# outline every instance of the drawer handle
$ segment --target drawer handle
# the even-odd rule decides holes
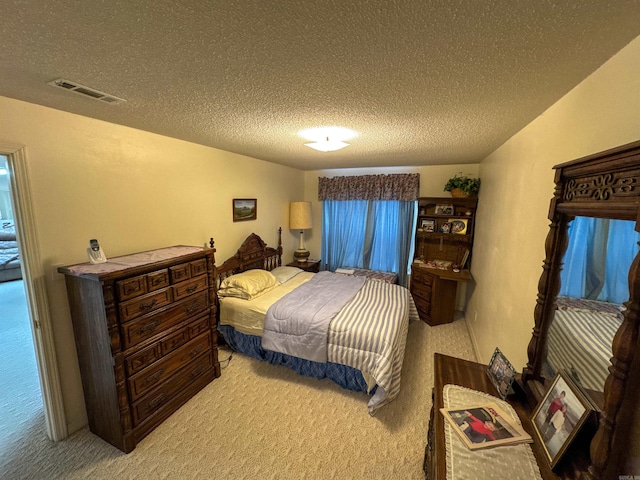
[[[154,383],[158,382],[162,375],[164,374],[165,370],[164,368],[160,369],[160,370],[146,378],[144,382],[145,386]]]
[[[165,394],[161,394],[161,395],[157,397],[149,402],[149,406],[152,410],[153,409],[164,403],[167,399],[167,395]]]
[[[206,367],[204,366],[200,366],[190,374],[190,376],[192,379],[197,377],[204,371]]]
[[[186,308],[185,309],[185,313],[190,314],[200,309],[200,302],[197,302],[191,306],[189,306]]]
[[[130,287],[125,287],[124,292],[127,296],[128,295],[137,291],[138,289],[138,287],[136,286],[128,286]]]
[[[158,302],[157,303],[157,299],[154,299],[150,302],[141,304],[140,306],[140,310],[146,310],[150,309],[155,306]]]
[[[136,332],[140,335],[148,334],[152,332],[159,326],[160,322],[161,321],[155,321],[150,323],[149,323],[142,327],[137,330]]]
[[[154,278],[152,281],[152,286],[156,286],[162,284],[165,280],[164,276],[159,278]]]
[[[193,357],[197,355],[203,350],[204,346],[202,344],[198,346],[190,351],[189,354],[192,358]]]
[[[185,289],[187,293],[192,293],[198,288],[198,284],[193,284],[195,285],[190,286]]]

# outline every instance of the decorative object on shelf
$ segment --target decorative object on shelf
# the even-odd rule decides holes
[[[451,226],[449,222],[445,222],[441,224],[439,231],[441,233],[449,234],[451,231]]]
[[[438,215],[453,215],[454,213],[454,206],[452,205],[448,205],[438,204],[436,205],[435,206],[435,214]]]
[[[304,202],[290,202],[290,229],[295,230],[295,229],[300,230],[300,235],[299,248],[294,253],[294,259],[299,262],[306,262],[311,252],[305,249],[303,236],[304,234],[304,230],[312,228],[311,202],[302,201]]]
[[[574,439],[581,428],[592,415],[593,411],[592,404],[573,381],[567,373],[560,370],[535,410],[532,420],[534,430],[544,448],[551,468],[555,467]]]
[[[233,199],[233,222],[252,220],[257,220],[257,199]]]
[[[516,375],[516,371],[509,361],[498,348],[496,348],[488,365],[486,371],[493,384],[499,392],[500,397],[504,400],[508,394],[513,393],[512,385]]]
[[[457,198],[461,198],[475,196],[478,194],[480,186],[480,178],[472,178],[462,174],[458,174],[448,180],[444,187],[444,191],[447,191],[451,193],[452,197]]]
[[[421,219],[421,228],[426,232],[430,233],[435,232],[436,228],[436,221],[432,219]]]
[[[466,249],[464,255],[463,253],[462,259],[460,263],[460,268],[463,269],[464,269],[470,253],[470,249]]]
[[[449,219],[448,222],[450,225],[450,233],[463,235],[466,234],[467,229],[468,221],[467,219]]]

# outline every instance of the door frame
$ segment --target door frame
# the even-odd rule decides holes
[[[58,441],[67,437],[68,433],[51,320],[46,291],[46,276],[41,264],[37,232],[31,198],[31,192],[25,148],[23,145],[13,145],[0,140],[0,154],[7,156],[10,186],[10,193],[16,230],[27,303],[43,401],[46,431],[51,440]]]

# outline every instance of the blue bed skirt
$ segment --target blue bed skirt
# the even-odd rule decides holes
[[[241,333],[228,325],[219,325],[218,329],[231,349],[257,359],[266,361],[275,365],[284,365],[301,375],[319,379],[328,378],[343,388],[354,391],[373,394],[377,387],[373,388],[372,392],[367,392],[367,385],[361,372],[353,367],[330,362],[324,363],[315,362],[272,351],[264,350],[261,345],[261,337]]]

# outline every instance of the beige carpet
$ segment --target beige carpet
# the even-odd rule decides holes
[[[300,376],[290,370],[235,354],[218,379],[209,385],[140,443],[132,453],[126,455],[84,429],[62,442],[54,443],[46,439],[41,417],[27,426],[23,437],[17,438],[0,453],[0,478],[7,479],[341,479],[420,479],[428,425],[433,379],[433,353],[438,352],[474,360],[474,355],[464,319],[433,328],[417,321],[410,326],[399,397],[372,417],[367,414],[367,395],[344,390],[327,380],[320,381]],[[221,350],[220,359],[226,358],[228,351]]]

